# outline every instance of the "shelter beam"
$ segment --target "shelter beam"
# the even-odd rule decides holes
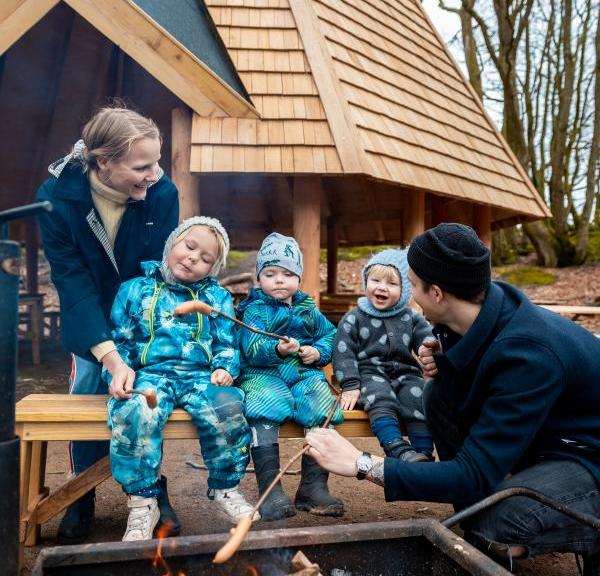
[[[171,153],[172,179],[178,190],[180,210],[180,221],[192,216],[200,214],[200,202],[197,177],[191,173],[190,166],[191,142],[192,111],[186,107],[180,107],[172,110],[172,132]]]
[[[303,253],[303,274],[301,286],[314,300],[318,307],[319,303],[320,283],[319,273],[320,257],[320,228],[321,210],[322,182],[319,177],[311,176],[297,176],[293,182],[293,198],[294,202],[293,215],[293,223],[294,235]]]

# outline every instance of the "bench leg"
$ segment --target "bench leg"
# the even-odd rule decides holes
[[[21,441],[20,460],[20,526],[19,549],[19,571],[22,572],[24,565],[24,555],[25,537],[27,526],[27,520],[28,514],[27,505],[29,498],[29,483],[31,463],[31,453],[32,447],[31,442]],[[17,425],[17,435],[23,438],[22,430],[19,430],[19,425]]]
[[[29,478],[29,485],[26,503],[28,516],[35,518],[34,511],[42,498],[47,495],[48,489],[44,487],[47,449],[47,442],[43,441],[35,441],[30,443],[31,447]],[[25,546],[34,546],[39,539],[41,526],[37,524],[29,530],[25,542]]]

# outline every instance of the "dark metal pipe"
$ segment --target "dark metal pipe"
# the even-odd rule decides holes
[[[588,514],[574,510],[555,500],[535,490],[523,487],[511,487],[495,493],[453,515],[442,522],[445,527],[449,528],[473,516],[507,498],[514,496],[523,496],[531,498],[555,510],[573,518],[579,522],[600,531],[600,519]]]
[[[0,224],[11,220],[34,216],[43,211],[52,211],[52,204],[48,201],[44,201],[14,208],[0,212]]]
[[[2,573],[8,576],[17,576],[19,567],[19,440],[15,435],[15,409],[16,387],[18,308],[20,252],[19,243],[7,240],[7,221],[34,215],[44,210],[51,211],[52,207],[51,202],[43,202],[0,212],[0,408],[0,558],[3,564]]]

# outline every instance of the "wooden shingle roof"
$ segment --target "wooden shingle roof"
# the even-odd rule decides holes
[[[62,4],[68,6],[137,62],[193,110],[205,116],[225,116],[256,117],[256,110],[247,100],[247,95],[228,59],[228,55],[217,35],[209,33],[213,26],[208,15],[191,1],[181,2],[178,10],[166,10],[165,3],[154,0],[61,0],[1,0],[0,5],[0,55],[4,54],[24,35],[50,12]],[[194,38],[191,26],[202,33],[202,42]]]
[[[547,217],[548,210],[460,71],[417,0],[206,0],[209,12],[261,119],[193,117],[191,169],[197,172],[315,173],[326,175],[359,174],[393,184],[488,205],[531,218]]]

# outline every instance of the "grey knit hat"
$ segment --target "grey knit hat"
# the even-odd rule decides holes
[[[391,266],[397,270],[401,281],[401,294],[399,302],[399,306],[405,306],[410,302],[411,296],[412,285],[408,277],[407,249],[386,249],[373,255],[364,268],[363,267],[362,276],[363,289],[366,289],[367,278],[369,270],[372,266],[377,265]]]
[[[174,284],[178,282],[173,275],[168,265],[168,260],[170,253],[178,238],[193,226],[205,226],[210,228],[223,238],[224,248],[223,252],[215,262],[210,272],[212,276],[217,276],[222,268],[226,265],[226,261],[230,246],[229,239],[227,233],[219,220],[206,216],[195,216],[185,220],[175,229],[171,233],[167,238],[163,252],[161,271],[165,282],[169,284]]]
[[[471,227],[457,223],[443,223],[415,237],[410,246],[407,254],[409,266],[419,278],[431,284],[435,284],[444,290],[460,298],[467,299],[487,290],[491,282],[491,260],[490,251]]]
[[[272,233],[264,239],[261,247],[258,252],[256,264],[256,271],[257,277],[264,268],[268,266],[278,266],[290,271],[297,276],[302,277],[303,269],[303,262],[302,253],[296,240],[292,237],[285,236],[278,233]]]

